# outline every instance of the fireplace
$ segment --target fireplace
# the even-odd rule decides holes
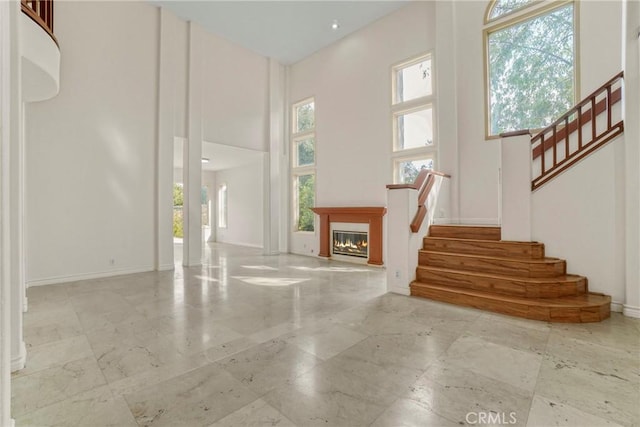
[[[334,254],[352,256],[357,257],[368,258],[368,232],[349,231],[333,230],[333,238],[332,253]]]
[[[322,257],[331,258],[332,254],[332,246],[333,230],[344,230],[364,232],[368,230],[367,243],[368,258],[366,262],[370,265],[383,265],[383,242],[382,238],[383,234],[383,217],[386,213],[386,207],[318,207],[312,208],[312,211],[318,215],[320,220],[319,239],[319,249],[318,256]],[[346,258],[355,262],[365,257],[352,257]],[[361,225],[364,229],[357,228],[353,229],[353,225]],[[346,227],[341,223],[347,223]]]

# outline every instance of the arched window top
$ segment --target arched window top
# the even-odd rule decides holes
[[[535,0],[490,0],[485,17],[485,24],[515,12],[536,2]]]
[[[527,129],[540,129],[546,127],[575,103],[578,95],[577,28],[577,0],[532,1],[524,0],[491,0],[487,9],[487,18],[491,20],[484,28],[485,72],[485,114],[486,138],[492,138],[504,132]]]

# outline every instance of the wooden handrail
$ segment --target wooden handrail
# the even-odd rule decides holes
[[[387,189],[393,190],[398,189],[410,189],[419,190],[418,197],[418,209],[410,225],[410,229],[414,233],[418,232],[427,213],[426,201],[435,183],[435,176],[440,176],[448,178],[452,177],[448,174],[437,171],[427,169],[423,169],[419,173],[414,182],[410,184],[396,184],[386,185]]]
[[[44,30],[45,30],[55,43],[59,46],[56,38],[53,32],[53,0],[21,0],[21,10]]]
[[[557,131],[557,136],[558,140],[556,141],[552,139],[548,140],[545,140],[544,151],[552,147],[553,143],[559,143],[566,139],[567,133],[567,128],[569,131],[569,135],[577,130],[579,121],[582,126],[592,120],[591,109],[590,109],[580,114],[580,121],[577,117],[566,126]],[[595,116],[597,116],[606,110],[607,110],[606,99],[603,99],[595,104]],[[622,100],[622,91],[620,87],[611,93],[611,106]],[[541,145],[535,148],[533,152],[533,160],[540,156],[543,150]],[[568,115],[565,119],[568,119]]]
[[[417,176],[413,183],[399,184],[390,184],[385,187],[388,189],[416,189],[416,190],[421,188],[425,180],[431,171],[427,169],[422,169]]]
[[[571,166],[608,142],[624,131],[624,124],[622,119],[613,124],[611,108],[623,98],[622,87],[623,72],[620,72],[573,107],[549,126],[532,137],[532,161],[539,159],[540,169],[532,182],[532,191],[538,188]],[[597,116],[606,112],[606,128],[599,134],[596,122]],[[570,135],[577,131],[577,144],[571,144]],[[557,147],[564,142],[564,151]],[[551,159],[547,159],[549,149],[551,149]],[[583,127],[590,122],[590,126],[583,131]],[[621,86],[614,88],[617,83]]]

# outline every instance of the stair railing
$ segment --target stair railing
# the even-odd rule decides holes
[[[53,0],[21,0],[21,6],[22,12],[28,16],[44,30],[45,30],[55,43],[58,44],[57,40],[53,32]]]
[[[622,100],[623,72],[620,72],[549,126],[531,138],[532,149],[533,173],[534,177],[531,184],[531,191],[535,190],[620,134],[625,130],[622,118],[614,122],[613,115],[613,106]]]
[[[397,184],[387,185],[387,189],[400,189],[405,188],[418,190],[418,207],[415,216],[410,224],[410,228],[413,233],[417,233],[420,229],[428,211],[427,206],[427,201],[436,181],[436,176],[450,178],[450,175],[440,172],[428,169],[421,170],[412,184]]]
[[[415,280],[419,249],[423,247],[423,238],[427,233],[428,228],[434,219],[439,196],[441,190],[445,192],[444,196],[448,196],[448,189],[446,185],[443,190],[442,185],[445,178],[451,178],[446,174],[431,170],[421,170],[412,184],[395,184],[387,185],[387,215],[387,243],[385,251],[385,262],[387,269],[387,291],[409,295],[409,283]]]

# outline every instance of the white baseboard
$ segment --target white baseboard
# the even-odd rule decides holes
[[[408,286],[404,287],[400,286],[391,286],[387,288],[387,292],[394,293],[409,296],[410,294],[410,289]]]
[[[158,271],[170,271],[175,269],[175,264],[171,263],[172,264],[167,264],[161,265],[158,267]]]
[[[500,220],[497,218],[433,218],[433,225],[479,225],[496,226],[500,226]]]
[[[124,275],[155,271],[154,266],[149,265],[136,268],[132,268],[113,270],[91,273],[74,274],[65,276],[61,276],[50,278],[34,280],[27,282],[27,287],[48,285],[64,283],[74,281],[97,279],[101,278]]]
[[[12,357],[11,362],[11,372],[19,371],[25,368],[26,364],[26,346],[23,340],[20,344],[19,354]]]
[[[636,307],[627,305],[624,305],[622,311],[624,315],[629,317],[636,318],[640,318],[640,307]]]
[[[623,304],[618,302],[614,302],[612,301],[610,305],[610,310],[613,312],[617,312],[622,313],[623,311]]]

